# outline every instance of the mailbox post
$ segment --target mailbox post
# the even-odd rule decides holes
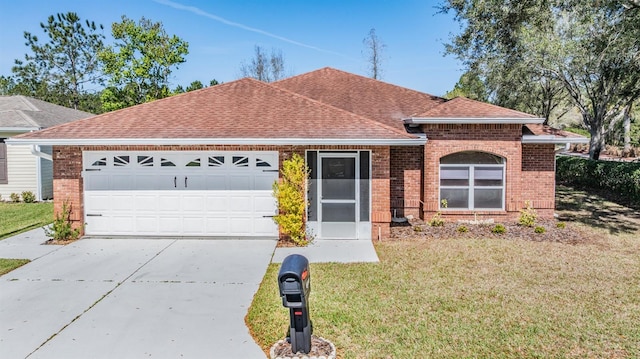
[[[310,292],[310,280],[309,263],[306,257],[296,254],[286,256],[281,266],[278,277],[279,290],[283,302],[283,306],[290,309],[290,321],[289,340],[291,344],[293,353],[301,352],[308,354],[311,349],[311,344],[312,324],[309,315],[308,301]]]

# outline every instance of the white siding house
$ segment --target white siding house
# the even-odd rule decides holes
[[[67,108],[25,96],[0,96],[0,200],[9,201],[12,193],[21,194],[25,191],[29,191],[36,195],[36,200],[44,200],[53,198],[53,168],[51,158],[51,146],[14,145],[7,145],[4,140],[23,133],[31,132],[80,119],[92,116],[92,114]]]

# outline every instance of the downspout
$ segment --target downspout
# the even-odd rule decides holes
[[[41,152],[38,145],[31,145],[30,149],[32,154],[37,157],[36,174],[37,186],[37,190],[36,197],[38,201],[42,201],[42,178],[41,167],[42,159],[49,160],[47,161],[52,161],[52,156],[48,154]]]

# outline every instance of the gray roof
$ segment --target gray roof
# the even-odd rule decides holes
[[[5,128],[18,129],[23,128],[26,130],[46,128],[80,119],[93,116],[93,114],[68,108],[26,96],[0,96],[0,128]]]

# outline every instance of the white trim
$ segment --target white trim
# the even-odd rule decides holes
[[[53,156],[46,153],[40,151],[39,145],[31,145],[31,153],[35,156],[49,161],[53,161],[52,157]]]
[[[5,142],[10,145],[120,145],[379,145],[402,146],[418,146],[426,144],[426,138],[388,139],[335,139],[327,138],[323,139],[291,138],[173,138],[136,138],[90,139],[33,139],[9,138]]]
[[[542,136],[534,135],[523,135],[521,142],[527,144],[525,143],[533,144],[537,143],[544,144],[544,143],[549,144],[555,144],[578,143],[589,143],[589,138],[583,137],[561,137],[553,135],[546,135]]]
[[[0,127],[0,132],[8,132],[25,133],[40,130],[40,128],[38,127]]]
[[[414,117],[404,118],[403,120],[405,124],[540,124],[544,122],[545,118],[430,118]]]

